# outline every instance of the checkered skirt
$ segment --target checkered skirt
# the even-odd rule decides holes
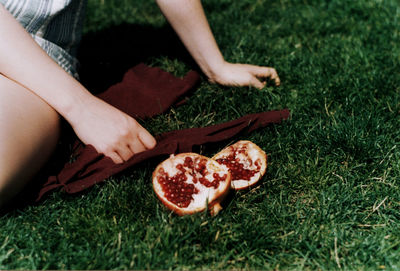
[[[64,69],[78,79],[77,67],[79,63],[75,57],[78,45],[81,38],[81,34],[83,23],[84,12],[86,4],[86,0],[0,0],[0,2],[17,20],[32,36],[37,43]]]

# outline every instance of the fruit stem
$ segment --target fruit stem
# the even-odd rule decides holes
[[[218,203],[215,204],[211,207],[210,212],[211,216],[214,216],[218,214],[220,210],[221,211],[223,209],[221,205]]]

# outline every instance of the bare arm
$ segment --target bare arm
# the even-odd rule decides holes
[[[69,75],[50,58],[31,37],[18,23],[1,4],[0,6],[0,72],[6,76],[33,91],[66,118],[72,113],[73,107],[87,99],[91,95],[75,80],[71,79]]]
[[[114,162],[121,162],[130,158],[133,154],[155,146],[155,139],[133,119],[129,116],[92,95],[76,80],[68,74],[44,52],[4,7],[0,4],[0,73],[23,86],[34,93],[51,106],[71,124],[79,138],[85,143],[93,145],[98,151],[112,158]]]
[[[202,70],[208,77],[210,81],[226,85],[234,85],[243,86],[250,85],[259,88],[263,87],[265,83],[259,80],[263,78],[269,78],[275,80],[276,85],[280,85],[280,80],[274,68],[243,64],[233,64],[225,61],[218,47],[208,23],[200,0],[157,0],[157,3],[165,16],[179,36],[186,47],[198,64]]]

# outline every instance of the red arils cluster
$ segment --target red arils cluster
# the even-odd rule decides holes
[[[207,159],[192,159],[192,157],[185,157],[183,164],[177,164],[176,168],[179,172],[172,177],[168,175],[163,168],[160,168],[157,179],[162,189],[167,200],[182,208],[188,207],[193,199],[193,195],[198,193],[200,191],[192,184],[187,182],[187,174],[191,175],[193,183],[199,182],[206,187],[213,187],[217,189],[221,181],[223,181],[227,178],[226,174],[221,177],[216,173],[213,174],[213,181],[211,182],[205,177],[208,173],[207,166]]]
[[[220,176],[216,173],[213,174],[213,179],[215,179],[211,182],[205,177],[208,173],[207,166],[207,160],[205,159],[195,159],[195,161],[190,157],[185,157],[184,163],[183,166],[188,168],[189,175],[190,174],[193,178],[193,182],[195,183],[199,182],[205,186],[208,187],[213,187],[216,189],[218,188],[220,181],[224,181],[226,179],[227,175],[221,176],[223,177]],[[199,174],[202,177],[198,177]]]
[[[239,162],[241,161],[236,157],[238,153],[243,153],[243,154],[247,153],[245,148],[238,149],[234,149],[233,146],[231,152],[228,156],[215,160],[219,163],[224,165],[228,167],[230,171],[232,176],[232,180],[245,180],[250,181],[251,178],[260,170],[261,166],[258,159],[255,163],[254,163],[257,169],[258,170],[255,170],[245,169],[243,164]],[[252,163],[252,162],[249,158],[248,162],[251,167]]]
[[[173,203],[179,207],[187,207],[193,199],[193,194],[197,194],[198,191],[193,184],[186,183],[187,177],[184,172],[185,172],[181,163],[177,167],[178,169],[182,168],[181,172],[171,177],[161,168],[159,172],[158,181],[164,193],[164,195],[169,201]]]
[[[227,174],[225,174],[221,177],[219,174],[215,173],[213,173],[213,178],[215,179],[211,182],[207,179],[204,177],[199,178],[199,182],[205,186],[208,187],[214,187],[216,189],[218,188],[220,181],[224,181],[227,177]]]

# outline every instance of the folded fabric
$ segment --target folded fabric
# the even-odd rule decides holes
[[[162,113],[171,107],[174,103],[179,102],[181,97],[194,87],[199,80],[199,75],[194,71],[189,71],[183,79],[178,78],[167,72],[155,67],[149,67],[144,64],[139,64],[126,72],[123,78],[122,82],[116,84],[112,86],[104,92],[97,96],[115,107],[135,118],[145,119]]]
[[[88,145],[81,149],[77,155],[77,159],[72,163],[66,164],[62,171],[56,176],[51,176],[40,192],[38,200],[46,193],[54,189],[61,187],[68,193],[76,193],[88,188],[97,183],[101,182],[107,178],[145,160],[155,157],[177,153],[186,152],[191,152],[195,146],[199,146],[203,144],[216,142],[225,140],[245,131],[250,132],[258,128],[263,127],[272,123],[279,123],[284,119],[289,118],[289,111],[286,109],[279,111],[273,111],[247,115],[238,119],[220,124],[202,128],[193,128],[168,132],[156,137],[157,143],[155,148],[135,155],[129,160],[122,164],[114,164],[111,159],[98,153],[92,146]]]
[[[273,111],[247,115],[235,120],[207,127],[194,128],[172,131],[156,136],[157,144],[155,148],[135,155],[129,160],[122,164],[114,164],[111,159],[100,154],[91,146],[78,142],[75,154],[76,159],[71,163],[66,163],[63,168],[57,175],[49,177],[47,181],[42,187],[37,198],[37,202],[47,193],[55,189],[61,188],[68,193],[77,193],[105,180],[105,179],[147,159],[176,153],[193,151],[194,147],[209,143],[223,141],[245,131],[250,132],[258,128],[267,126],[272,123],[278,123],[289,117],[289,111],[286,109],[278,111]],[[123,81],[111,87],[103,93],[99,97],[135,118],[147,118],[164,112],[175,103],[197,83],[199,78],[198,74],[190,71],[182,80],[158,68],[151,68],[143,64],[139,65],[129,70],[124,76]]]

